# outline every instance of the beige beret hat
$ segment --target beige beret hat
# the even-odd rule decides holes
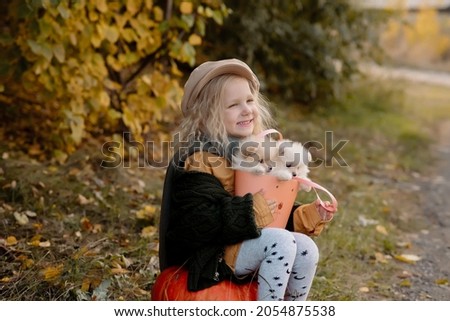
[[[209,81],[218,76],[226,74],[233,74],[244,77],[254,84],[254,86],[258,91],[260,85],[259,80],[247,64],[237,59],[229,59],[214,61],[208,61],[203,63],[193,70],[185,84],[184,89],[184,93],[181,104],[182,113],[186,116],[190,107],[197,97],[202,89]]]

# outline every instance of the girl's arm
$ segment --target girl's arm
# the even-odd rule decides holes
[[[242,197],[233,196],[224,189],[217,178],[207,173],[192,171],[188,172],[184,171],[173,181],[172,212],[170,238],[178,240],[182,245],[192,249],[201,247],[207,244],[221,244],[225,245],[260,236],[260,230],[257,226],[253,212],[253,197],[250,193]]]

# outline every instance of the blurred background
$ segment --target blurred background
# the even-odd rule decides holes
[[[0,2],[0,8],[3,18],[0,22],[0,298],[8,300],[148,300],[158,272],[158,226],[162,185],[166,166],[172,153],[171,142],[181,115],[179,106],[186,78],[195,67],[204,61],[234,57],[246,61],[260,78],[263,92],[270,100],[281,132],[286,137],[304,142],[319,141],[325,149],[312,151],[324,165],[311,171],[312,178],[331,190],[340,201],[340,212],[317,241],[321,249],[321,261],[311,300],[418,300],[449,299],[448,271],[423,253],[437,254],[442,245],[433,239],[429,252],[414,241],[431,231],[423,201],[435,187],[429,183],[447,181],[446,175],[433,173],[441,156],[435,147],[448,151],[450,106],[450,1],[263,0],[257,1],[219,0],[12,0]],[[416,270],[418,262],[432,262],[433,271],[425,275]],[[431,212],[442,213],[448,206],[434,201]],[[300,201],[312,200],[313,195],[298,195]],[[336,163],[336,151],[346,164]]]

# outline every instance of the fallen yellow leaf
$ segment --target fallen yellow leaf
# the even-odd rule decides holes
[[[29,220],[29,218],[25,214],[17,212],[13,212],[15,213],[13,214],[18,224],[23,226],[24,225],[28,224]]]
[[[50,247],[51,245],[50,241],[46,240],[48,241],[40,242],[39,242],[38,246],[41,247]]]
[[[41,243],[37,240],[29,242],[26,243],[31,246],[39,247],[39,243]]]
[[[143,289],[139,288],[135,290],[138,294],[143,295],[148,295],[149,293],[149,292]]]
[[[35,228],[37,230],[41,230],[43,228],[43,224],[41,223],[35,223],[33,224],[33,228]]]
[[[34,264],[34,260],[32,259],[27,259],[23,261],[22,262],[22,268],[26,269],[32,267]]]
[[[38,234],[34,236],[33,236],[31,240],[29,241],[31,242],[27,242],[27,244],[32,246],[39,247],[41,242],[42,235]]]
[[[45,280],[53,280],[59,277],[61,274],[63,270],[63,264],[61,264],[56,266],[50,267],[48,267],[42,270],[41,272],[44,277]]]
[[[375,255],[375,260],[378,262],[383,263],[387,263],[387,262],[386,258],[384,254],[379,252],[376,252]]]
[[[91,283],[89,278],[87,278],[83,280],[82,283],[81,287],[81,291],[85,292],[89,291],[90,285]]]
[[[409,279],[405,279],[401,281],[400,284],[401,287],[411,287],[411,285],[412,285],[410,280]]]
[[[40,241],[42,239],[42,235],[38,234],[34,235],[31,239],[31,242],[38,241]]]
[[[412,264],[422,259],[418,256],[413,254],[400,254],[402,255],[398,255],[394,256],[394,258],[402,262]]]
[[[388,235],[387,229],[383,226],[381,225],[377,225],[376,227],[376,231],[384,235]]]
[[[361,287],[360,289],[359,287],[359,292],[366,293],[368,293],[370,291],[368,287]]]
[[[449,283],[448,279],[446,278],[441,278],[443,279],[439,279],[435,280],[435,284],[440,285],[448,285]]]
[[[12,236],[8,236],[6,240],[6,244],[7,246],[16,245],[18,242],[16,238],[17,237]]]
[[[130,273],[130,271],[126,269],[122,268],[112,268],[111,271],[112,274],[123,274]]]
[[[401,271],[403,272],[399,275],[397,276],[402,279],[413,277],[412,276],[412,274],[408,271]]]
[[[153,205],[146,205],[136,213],[136,217],[139,219],[142,219],[149,220],[153,219],[157,211],[157,207]]]
[[[158,229],[154,226],[148,226],[144,228],[143,228],[141,232],[141,237],[144,238],[150,238],[156,234],[157,230]]]
[[[25,255],[19,255],[16,259],[22,263],[22,268],[26,269],[34,265],[34,260],[33,260],[29,258]]]
[[[90,203],[91,203],[91,201],[87,199],[87,198],[80,194],[78,194],[78,203],[81,205],[86,205]]]

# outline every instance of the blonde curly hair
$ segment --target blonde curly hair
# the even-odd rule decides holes
[[[225,147],[230,143],[230,138],[226,130],[223,120],[223,114],[225,107],[223,104],[224,89],[228,83],[237,78],[245,79],[248,81],[251,93],[253,94],[259,111],[259,116],[254,121],[254,129],[253,134],[257,134],[265,130],[274,126],[275,122],[270,111],[268,102],[255,85],[247,79],[233,74],[224,74],[214,78],[204,86],[184,117],[180,125],[178,131],[180,143],[190,145],[197,141],[204,140],[205,136],[210,141]]]

